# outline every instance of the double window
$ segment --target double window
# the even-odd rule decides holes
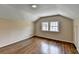
[[[54,21],[50,22],[42,22],[42,31],[50,31],[55,32],[59,32],[59,22],[57,21]]]

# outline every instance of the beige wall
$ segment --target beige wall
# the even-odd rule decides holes
[[[1,47],[14,43],[28,38],[32,36],[33,34],[33,25],[32,21],[26,20],[27,21],[23,20],[18,20],[20,21],[16,20],[12,20],[4,19],[0,18],[0,47]]]
[[[39,19],[39,20],[35,22],[35,35],[38,36],[45,37],[53,39],[62,41],[71,42],[72,44],[73,40],[73,23],[72,19],[67,18],[63,16],[58,15],[56,16],[44,17]],[[47,22],[54,21],[59,21],[60,27],[60,32],[57,33],[53,32],[45,32],[41,31],[41,22],[43,22],[44,21],[49,21]]]
[[[15,9],[17,8],[12,8],[11,6],[2,4],[1,6],[0,4],[0,47],[1,47],[17,42],[28,38],[32,36],[33,36],[33,24],[32,20],[36,18],[34,18],[33,19],[32,14],[23,10]]]
[[[74,43],[79,53],[79,20],[74,20]]]

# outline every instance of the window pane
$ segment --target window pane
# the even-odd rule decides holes
[[[59,25],[57,21],[53,21],[55,22],[50,22],[50,31],[57,32],[59,32]]]
[[[44,31],[48,31],[48,22],[42,22],[42,30]]]
[[[50,31],[59,32],[59,31],[58,27],[50,27]]]
[[[50,22],[50,26],[58,26],[58,22],[56,21],[54,22]]]

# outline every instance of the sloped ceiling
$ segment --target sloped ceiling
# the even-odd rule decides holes
[[[16,4],[12,5],[14,4],[10,4],[8,5],[0,5],[0,17],[4,17],[2,16],[9,18],[15,19],[19,19],[22,20],[20,19],[25,20],[30,20],[34,21],[38,19],[40,17],[54,15],[58,14],[71,18],[75,20],[79,18],[79,5],[77,4],[37,4],[37,8],[32,8],[32,6],[31,8],[32,4]]]

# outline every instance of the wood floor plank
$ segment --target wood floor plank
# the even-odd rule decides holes
[[[0,54],[77,54],[78,53],[75,47],[72,43],[66,43],[52,40],[38,37],[34,37],[30,38],[30,39],[19,42],[16,43],[11,45],[5,46],[7,47],[0,48]],[[29,43],[29,44],[28,45],[28,43]]]

